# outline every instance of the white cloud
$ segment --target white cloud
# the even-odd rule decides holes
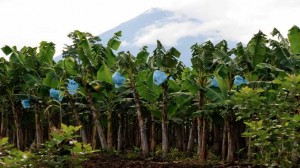
[[[211,29],[220,25],[222,24],[218,22],[212,22],[209,24],[192,21],[186,20],[187,21],[174,22],[176,21],[170,22],[168,22],[162,25],[159,23],[151,25],[141,30],[137,35],[134,41],[134,44],[139,47],[150,44],[155,44],[156,40],[160,40],[164,44],[168,46],[173,46],[177,44],[178,40],[185,37],[203,35],[211,37],[211,39],[219,39],[218,35],[211,31]]]
[[[263,0],[265,1],[257,0],[238,0],[240,1],[232,0],[213,0],[209,1],[203,0],[191,0],[185,3],[185,1],[175,3],[173,7],[167,8],[190,17],[196,18],[208,25],[212,25],[209,30],[212,32],[220,31],[220,37],[230,40],[247,42],[252,36],[254,34],[261,30],[266,34],[269,34],[274,27],[278,28],[283,34],[287,34],[288,29],[295,25],[300,25],[299,14],[300,16],[300,1],[294,0]],[[214,24],[219,23],[221,24]]]
[[[179,22],[181,23],[173,22],[168,22],[168,23],[164,25],[156,24],[151,25],[147,27],[146,27],[139,32],[137,34],[134,44],[138,46],[139,47],[141,47],[148,44],[156,44],[156,40],[160,40],[161,41],[165,44],[170,46],[176,44],[177,40],[189,34],[186,30],[193,27],[193,23],[191,22]]]
[[[58,52],[55,54],[59,54],[62,49],[64,44],[69,42],[67,35],[72,31],[77,30],[90,32],[95,35],[97,35],[107,30],[116,26],[121,23],[134,17],[143,12],[153,5],[157,0],[152,1],[130,0],[122,1],[124,0],[88,0],[84,1],[78,0],[16,0],[0,0],[0,18],[1,22],[0,31],[0,47],[7,45],[15,45],[19,48],[23,46],[37,46],[40,41],[51,41],[55,43]],[[3,55],[1,52],[0,56]]]
[[[130,45],[130,43],[125,40],[123,41],[121,41],[121,46],[125,47],[126,46]]]
[[[153,7],[159,7],[173,11],[179,16],[183,15],[190,18],[195,18],[202,21],[204,24],[194,23],[188,20],[180,23],[176,22],[172,22],[168,25],[156,24],[143,29],[143,36],[140,36],[135,39],[135,44],[140,46],[146,44],[155,43],[158,38],[165,44],[170,45],[176,44],[180,38],[187,36],[193,36],[201,34],[209,35],[210,39],[222,39],[246,42],[256,33],[260,30],[269,35],[273,27],[278,28],[285,36],[291,26],[296,25],[300,26],[300,0],[294,0],[228,0],[147,0],[87,0],[85,1],[75,0],[0,0],[0,18],[1,22],[0,31],[0,48],[6,44],[20,47],[26,45],[37,46],[41,40],[55,42],[58,53],[62,50],[63,44],[70,42],[66,34],[76,29],[83,31],[91,32],[92,34],[97,35],[124,22]]]
[[[162,7],[164,8],[173,11],[178,15],[183,15],[189,18],[194,18],[203,22],[204,23],[194,23],[185,21],[180,23],[170,23],[163,25],[152,25],[144,29],[135,40],[135,44],[139,46],[155,43],[156,39],[161,39],[166,45],[175,45],[182,37],[189,36],[205,35],[214,40],[220,40],[225,39],[231,41],[247,43],[253,35],[260,30],[269,35],[273,28],[275,27],[281,31],[283,35],[287,35],[288,29],[295,25],[300,26],[300,22],[299,18],[300,14],[300,1],[294,0],[288,0],[284,1],[278,0],[263,0],[265,1],[257,0],[238,0],[240,1],[232,0],[186,0],[188,1],[175,0],[171,1],[174,2]]]

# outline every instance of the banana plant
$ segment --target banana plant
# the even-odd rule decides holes
[[[215,49],[213,44],[209,41],[200,45],[196,44],[192,46],[192,58],[191,60],[193,69],[190,74],[183,86],[190,90],[194,95],[196,97],[198,108],[200,115],[197,119],[198,137],[198,148],[199,159],[202,161],[206,161],[208,152],[207,147],[208,126],[208,122],[203,113],[204,106],[206,102],[205,97],[205,89],[207,81],[211,77],[215,67],[213,53]]]
[[[235,129],[233,125],[235,124],[234,112],[232,110],[230,102],[231,96],[231,89],[241,87],[242,84],[248,83],[248,81],[241,76],[243,70],[238,64],[235,58],[231,57],[235,50],[228,50],[226,41],[223,41],[216,45],[216,49],[213,54],[216,59],[218,64],[214,73],[214,76],[217,82],[218,86],[216,87],[207,87],[207,97],[218,106],[222,106],[223,110],[219,115],[223,117],[224,123],[223,129],[222,152],[222,159],[228,162],[233,162],[235,157],[235,150],[234,146],[235,141],[234,136]]]
[[[295,69],[294,68],[294,73],[299,73],[299,69],[300,69],[299,65],[300,57],[300,52],[299,48],[300,44],[300,28],[296,26],[294,26],[289,30],[288,35],[288,40],[290,44],[290,46],[289,50],[291,54],[291,58],[293,61]]]
[[[156,118],[161,118],[161,114],[159,110],[160,106],[159,107],[160,102],[159,99],[162,92],[162,88],[154,84],[153,79],[153,71],[150,69],[144,69],[146,70],[139,71],[136,80],[136,88],[138,92],[138,93],[142,99],[143,105],[150,111],[151,115],[151,127],[150,142],[150,146],[151,152],[155,152],[156,144],[155,140],[156,126],[155,128],[156,122]]]
[[[93,88],[92,84],[97,78],[97,71],[107,71],[107,67],[105,64],[106,55],[105,48],[101,43],[94,43],[90,41],[87,37],[86,33],[78,31],[74,31],[74,38],[77,40],[74,40],[76,48],[76,52],[80,61],[79,64],[79,71],[76,77],[80,82],[83,87],[84,95],[86,97],[87,103],[90,109],[94,124],[95,124],[100,142],[103,149],[107,149],[107,142],[104,133],[104,131],[99,121],[100,116],[98,113],[99,110],[97,109],[94,100],[93,93]],[[109,77],[108,80],[112,80]]]
[[[184,142],[182,133],[183,129],[189,125],[190,125],[190,122],[193,122],[193,112],[198,110],[197,109],[197,105],[196,107],[193,103],[193,101],[194,95],[189,92],[182,91],[179,83],[180,81],[181,80],[172,81],[178,83],[178,86],[176,83],[175,87],[170,84],[169,85],[170,92],[169,96],[168,107],[168,117],[169,119],[175,127],[176,135],[177,147],[179,151],[183,151],[184,147]],[[191,148],[191,146],[188,147]]]
[[[142,108],[141,99],[137,89],[137,85],[136,81],[138,77],[138,72],[140,68],[144,68],[143,62],[144,64],[147,59],[146,59],[149,55],[145,48],[143,48],[136,58],[131,55],[130,52],[126,53],[123,52],[119,53],[119,59],[117,63],[121,71],[125,73],[128,77],[130,85],[130,87],[132,91],[133,92],[135,105],[139,128],[140,129],[141,145],[142,152],[144,156],[147,156],[149,152],[148,141],[147,137],[146,130],[145,122],[142,115],[142,111],[141,106]]]
[[[45,94],[47,92],[47,88],[43,84],[43,79],[47,75],[43,71],[44,68],[47,68],[53,64],[53,58],[55,51],[54,44],[46,42],[41,42],[37,53],[37,48],[33,48],[27,47],[25,60],[28,71],[22,76],[25,83],[22,90],[28,91],[24,93],[28,101],[28,105],[34,110],[35,116],[35,125],[36,147],[40,148],[43,141],[43,135],[41,119],[41,114],[42,116],[41,110],[43,107],[44,98],[47,97]]]
[[[167,52],[163,46],[160,41],[157,41],[157,46],[155,50],[153,52],[153,56],[150,57],[149,60],[150,67],[153,69],[157,69],[154,72],[153,79],[155,84],[161,86],[163,90],[162,97],[162,153],[163,157],[165,157],[169,150],[168,131],[167,127],[168,117],[167,118],[168,110],[167,104],[168,100],[168,91],[169,87],[167,82],[171,77],[176,78],[180,76],[184,68],[182,62],[178,60],[179,59],[181,53],[174,47],[170,48]]]
[[[6,55],[11,57],[10,58],[9,65],[6,72],[7,77],[6,80],[7,87],[5,88],[6,90],[7,97],[9,101],[9,102],[12,114],[13,112],[14,123],[16,130],[16,145],[18,149],[23,150],[25,147],[23,133],[21,126],[21,117],[22,112],[21,103],[18,103],[18,96],[15,95],[18,94],[22,91],[22,84],[24,84],[24,82],[22,76],[26,72],[30,70],[26,67],[25,56],[27,47],[23,47],[19,52],[16,47],[3,46],[2,50]]]
[[[6,104],[8,104],[6,92],[6,87],[8,86],[7,79],[8,77],[6,73],[8,69],[9,64],[7,60],[6,61],[4,57],[0,58],[0,94],[5,96],[1,96],[1,123],[0,136],[1,138],[5,137],[9,137],[7,136],[8,120],[8,114]]]

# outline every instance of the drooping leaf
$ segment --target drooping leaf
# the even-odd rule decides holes
[[[219,89],[223,95],[222,96],[222,97],[227,98],[228,95],[227,94],[230,88],[230,82],[228,78],[221,77],[217,72],[218,72],[217,70],[214,74],[215,77],[219,86]]]
[[[179,58],[181,54],[176,48],[172,47],[169,52],[171,52],[169,53],[177,58]]]
[[[252,64],[254,67],[258,64],[263,62],[265,60],[267,52],[266,41],[267,43],[266,35],[264,34],[260,31],[259,33],[254,35],[254,36],[250,41],[247,46],[247,50],[249,51],[252,63]]]
[[[97,74],[97,80],[103,81],[108,83],[112,84],[112,76],[109,68],[108,68],[104,63],[98,71]]]
[[[79,56],[79,57],[82,62],[83,66],[88,67],[97,67],[95,66],[99,63],[94,59],[94,56],[97,54],[93,51],[92,46],[92,45],[87,38],[85,34],[79,31],[74,31],[75,35],[78,37],[79,41],[79,43],[77,45],[77,49]]]
[[[136,88],[138,92],[139,96],[140,96],[144,99],[148,101],[153,102],[157,100],[157,98],[147,85],[143,83],[140,83],[140,84],[136,86]]]
[[[54,43],[49,43],[44,41],[40,43],[38,56],[38,60],[41,64],[45,63],[49,64],[52,64],[54,53],[55,55],[55,47]]]
[[[147,59],[149,55],[149,51],[148,53],[147,48],[146,46],[144,47],[143,48],[137,55],[135,63],[136,62],[138,64],[143,64],[147,62]]]
[[[278,68],[272,65],[265,63],[259,63],[261,64],[257,64],[256,67],[262,69],[269,69],[273,71],[282,72],[284,72],[284,70]]]
[[[23,80],[28,84],[32,86],[36,85],[40,85],[41,83],[41,81],[38,77],[28,73],[23,75],[22,76]]]
[[[162,89],[161,87],[154,84],[153,78],[154,72],[152,72],[148,75],[147,79],[146,84],[147,82],[147,85],[155,97],[156,99],[161,93],[162,95]]]
[[[62,68],[64,68],[68,74],[68,75],[72,76],[76,76],[77,74],[76,70],[75,69],[75,64],[76,66],[74,58],[70,57],[69,57],[67,58],[66,58],[61,62],[62,66]]]
[[[1,50],[6,54],[4,55],[8,55],[12,53],[13,51],[10,47],[6,45],[7,46],[2,47]]]
[[[192,93],[197,94],[197,92],[198,92],[200,88],[196,85],[196,83],[188,79],[184,80],[181,84],[181,89],[183,90],[187,90]]]
[[[195,71],[204,73],[204,72],[208,73],[213,72],[213,64],[214,66],[213,59],[213,53],[215,49],[213,44],[209,41],[200,45],[196,44],[192,46],[192,59],[191,57],[192,66]]]
[[[118,32],[116,32],[112,38],[108,41],[108,46],[114,50],[118,50],[119,46],[121,45],[121,41],[119,39],[121,35],[122,37],[122,32],[120,31]]]
[[[111,48],[115,50],[119,50],[118,49],[121,44],[121,41],[115,40],[114,39],[111,43]]]
[[[43,78],[43,80],[42,84],[45,86],[52,88],[56,88],[59,84],[59,79],[50,72],[46,75],[46,78]]]
[[[169,88],[176,92],[176,91],[180,91],[180,87],[176,82],[175,80],[168,80],[168,84]]]
[[[288,34],[288,38],[290,42],[291,48],[291,52],[294,54],[300,54],[300,31],[299,27],[295,26],[294,26],[289,30]]]
[[[291,57],[289,50],[283,46],[278,42],[274,40],[272,40],[270,41],[270,45],[272,48],[272,55],[275,57],[270,59],[273,59],[272,62],[274,64],[279,68],[280,68],[291,71],[294,69],[294,61]]]
[[[224,62],[225,63],[227,63],[231,61],[232,60],[229,55],[225,52],[220,50],[215,50],[217,51],[214,51],[213,55],[217,58],[218,58]]]

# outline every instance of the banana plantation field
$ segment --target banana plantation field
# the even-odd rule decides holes
[[[119,51],[121,32],[117,32],[105,45],[101,43],[100,38],[84,32],[75,31],[67,35],[73,40],[73,44],[65,47],[62,60],[54,63],[55,44],[42,41],[38,47],[25,47],[21,49],[11,46],[3,46],[3,55],[9,56],[9,61],[0,57],[0,167],[112,167],[227,167],[231,166],[268,167],[298,167],[300,162],[300,30],[296,25],[290,29],[286,38],[276,29],[272,30],[270,38],[261,32],[256,33],[245,47],[239,42],[235,48],[229,49],[225,40],[215,45],[209,41],[191,46],[192,54],[191,59],[192,67],[186,67],[179,59],[181,52],[174,48],[167,49],[157,40],[157,49],[149,52],[145,46],[136,56],[127,51]]]

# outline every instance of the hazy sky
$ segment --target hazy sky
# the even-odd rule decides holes
[[[177,41],[176,33],[181,29],[180,36],[205,33],[213,36],[230,40],[246,42],[260,29],[268,35],[274,27],[278,28],[285,36],[291,26],[296,25],[300,26],[300,0],[86,0],[82,1],[78,0],[0,0],[0,47],[7,45],[15,45],[20,48],[25,45],[33,46],[37,46],[40,41],[53,41],[56,45],[58,55],[62,49],[64,43],[69,43],[67,36],[68,33],[74,30],[86,31],[96,35],[100,34],[142,13],[148,9],[155,7],[166,9],[173,11],[179,15],[183,15],[201,20],[203,24],[195,26],[188,24],[178,25],[169,27],[168,33],[173,35],[166,36],[165,29],[154,30],[156,33],[145,34],[143,38],[148,40],[142,42],[145,43],[164,35],[166,39],[170,38],[170,41]],[[5,55],[1,53],[0,56]]]

